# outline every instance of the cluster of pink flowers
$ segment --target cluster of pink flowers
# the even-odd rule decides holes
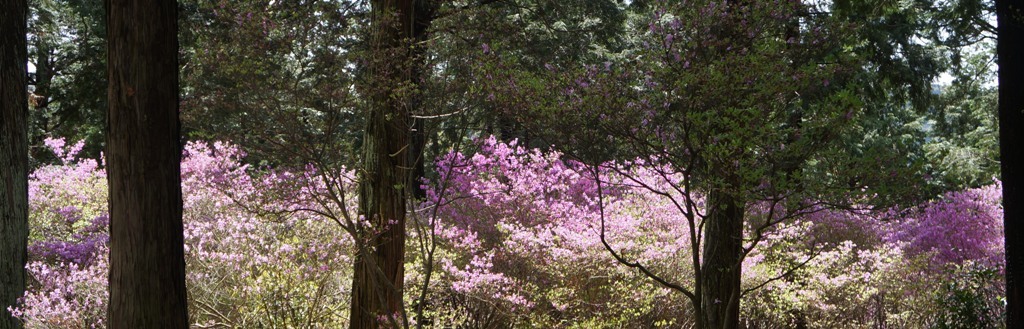
[[[486,300],[508,316],[536,320],[546,314],[565,323],[584,321],[591,317],[625,319],[628,324],[643,324],[658,318],[654,310],[672,309],[676,318],[687,311],[684,301],[616,262],[601,243],[597,185],[591,168],[564,158],[558,153],[527,149],[514,143],[501,143],[493,137],[480,141],[477,154],[469,155],[453,152],[438,161],[439,180],[428,186],[428,205],[440,205],[439,214],[443,226],[438,233],[453,252],[441,262],[443,275],[452,292]],[[751,295],[759,303],[744,303],[744,317],[767,319],[781,312],[772,308],[808,312],[805,322],[827,325],[833,321],[864,323],[891,316],[892,308],[911,308],[888,296],[911,295],[920,305],[932,305],[934,289],[950,275],[940,269],[970,261],[1001,268],[1002,233],[999,185],[947,194],[938,200],[903,211],[872,212],[813,208],[764,232],[764,241],[744,260],[744,289],[767,283]],[[662,168],[654,168],[642,161],[620,165],[608,164],[599,169],[604,190],[605,233],[609,244],[629,260],[639,262],[679,284],[692,286],[688,225],[682,213],[670,201],[684,199],[672,185],[681,180]],[[899,284],[895,278],[911,274],[931,276],[936,287]],[[635,306],[648,304],[648,313],[634,311],[616,313],[612,308],[616,303]],[[747,207],[751,221],[764,216],[765,208],[754,205]],[[793,319],[787,312],[772,321],[777,324]],[[698,207],[703,207],[700,195],[689,195]],[[910,310],[922,318],[927,307]],[[604,294],[600,303],[590,299],[596,294]],[[843,313],[860,318],[835,317]],[[785,281],[776,278],[787,273]]]
[[[905,250],[912,255],[930,254],[937,265],[946,264],[961,264],[967,261],[982,262],[989,266],[1001,268],[1004,261],[1003,211],[1001,206],[1002,194],[1001,182],[997,180],[995,184],[980,188],[947,193],[937,200],[928,203],[892,229],[886,238],[889,243],[905,244]]]
[[[563,160],[561,154],[524,148],[515,142],[501,143],[492,137],[478,142],[479,152],[470,156],[459,153],[448,154],[438,161],[438,181],[428,185],[428,205],[440,205],[439,215],[443,226],[438,233],[451,249],[450,257],[441,260],[444,280],[453,292],[491,301],[500,313],[510,316],[529,314],[539,326],[557,325],[602,318],[610,323],[631,324],[667,321],[680,314],[675,310],[653,308],[658,304],[682,304],[682,298],[649,283],[642,275],[618,264],[607,252],[600,238],[602,228],[601,207],[603,202],[605,240],[614,250],[631,260],[640,262],[674,281],[687,282],[690,272],[686,256],[690,250],[688,226],[669,197],[652,193],[646,188],[656,188],[679,200],[683,197],[668,186],[679,177],[661,175],[640,161],[626,165],[598,169],[603,190],[599,191],[594,171],[578,162]]]
[[[336,280],[349,271],[349,241],[335,223],[300,209],[319,207],[310,195],[322,187],[314,178],[316,173],[309,167],[303,171],[257,170],[243,164],[244,153],[235,146],[225,143],[192,142],[186,145],[182,165],[183,212],[188,284],[193,320],[199,323],[218,323],[244,327],[290,322],[315,323],[326,325],[342,323],[343,319],[337,312],[348,300],[342,292],[348,282]],[[11,310],[30,327],[104,328],[107,294],[108,215],[105,173],[96,160],[75,158],[82,143],[68,146],[61,140],[52,139],[45,142],[63,163],[41,167],[32,174],[30,183],[31,223],[30,262],[28,269],[31,278],[29,290],[19,307]]]
[[[546,328],[585,323],[625,326],[686,325],[689,311],[685,297],[659,286],[641,274],[615,261],[603,244],[680,286],[693,286],[689,224],[674,202],[685,199],[678,174],[645,161],[605,165],[597,170],[559,155],[491,139],[480,140],[473,155],[453,152],[437,160],[438,179],[426,183],[427,195],[423,208],[438,225],[434,231],[440,243],[426,313],[435,323],[469,321],[464,314],[484,315]],[[759,288],[744,296],[742,315],[750,326],[788,325],[797,319],[812,326],[864,325],[879,319],[908,326],[932,323],[943,283],[977,276],[972,268],[1002,270],[1001,186],[997,185],[949,193],[934,201],[881,213],[818,208],[764,231],[764,240],[743,262],[743,288]],[[344,324],[353,243],[337,223],[322,215],[339,206],[325,201],[327,184],[340,184],[337,190],[355,192],[353,173],[340,173],[337,181],[326,180],[312,166],[293,171],[252,168],[243,163],[244,152],[229,144],[196,142],[187,144],[182,165],[187,276],[193,320],[203,325],[272,326],[300,322],[332,327]],[[78,146],[48,140],[62,164],[41,167],[31,176],[30,288],[19,307],[9,310],[32,327],[103,328],[106,305],[107,242],[106,177],[97,160],[75,158]],[[766,208],[754,204],[747,209],[752,222],[764,216]],[[406,280],[413,291],[423,274],[411,269]],[[697,194],[688,196],[700,213],[704,199]],[[419,269],[420,257],[411,254],[409,268]],[[911,282],[902,279],[909,275],[928,279]],[[410,225],[423,225],[420,214]]]

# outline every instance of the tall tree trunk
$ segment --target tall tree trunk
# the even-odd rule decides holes
[[[110,257],[108,322],[112,328],[188,328],[188,321],[183,236],[180,160],[181,155],[178,86],[177,3],[172,0],[132,1],[126,0],[107,0],[106,5],[108,40],[108,119],[106,152],[109,190],[110,238]]]
[[[1006,264],[1007,328],[1024,328],[1024,300],[1021,291],[1024,280],[1024,239],[1019,238],[1024,231],[1024,170],[1024,151],[1020,146],[1024,144],[1024,102],[1024,32],[1024,1],[1014,0],[996,0],[998,27],[997,61],[998,61],[1000,149],[1003,196]]]
[[[0,242],[0,329],[22,328],[22,323],[11,315],[7,308],[14,305],[25,292],[25,268],[27,256],[28,224],[28,130],[27,83],[27,47],[26,38],[28,6],[26,0],[4,0],[0,12],[0,168]]]
[[[424,36],[431,13],[424,11],[420,0],[377,0],[371,2],[372,18],[372,29],[363,90],[370,101],[363,147],[363,170],[360,182],[359,212],[370,228],[359,241],[361,245],[355,258],[349,328],[376,328],[389,325],[390,321],[404,321],[403,301],[404,279],[406,202],[412,183],[410,173],[420,160],[422,150],[425,139],[414,140],[412,132],[413,122],[410,114],[415,100],[414,92],[410,92],[420,80],[415,75],[423,73],[417,66],[417,52],[412,43]]]
[[[422,200],[426,198],[426,191],[423,187],[422,179],[426,175],[424,156],[427,140],[425,119],[413,118],[411,141],[411,145],[409,153],[410,158],[409,163],[413,164],[413,171],[409,176],[411,195],[415,200]]]
[[[703,329],[737,329],[739,324],[739,318],[742,240],[743,236],[744,202],[729,191],[713,190],[709,196],[710,210],[704,226],[703,247],[701,271],[701,293],[701,324]]]

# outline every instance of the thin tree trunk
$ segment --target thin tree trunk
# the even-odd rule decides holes
[[[996,0],[998,27],[997,62],[998,60],[1000,149],[1003,196],[1006,262],[1007,328],[1024,328],[1024,301],[1021,289],[1024,282],[1024,239],[1020,238],[1024,230],[1024,150],[1019,149],[1024,142],[1023,124],[1024,120],[1024,53],[1024,2],[1017,0]]]
[[[180,175],[181,144],[178,111],[178,71],[177,4],[174,0],[146,1],[108,0],[106,5],[108,40],[108,119],[106,152],[109,190],[110,236],[110,257],[108,322],[111,328],[188,328]]]
[[[0,242],[0,329],[22,328],[22,323],[13,317],[7,308],[14,305],[25,292],[25,268],[27,256],[28,224],[28,130],[27,79],[27,47],[26,38],[28,5],[26,0],[4,0],[0,12],[0,168]]]
[[[426,198],[426,191],[422,185],[422,180],[426,174],[424,157],[427,140],[425,119],[415,119],[414,117],[413,122],[411,141],[411,146],[409,154],[410,161],[413,165],[413,171],[409,177],[411,194],[414,199],[418,200],[422,200]]]
[[[34,56],[35,76],[33,95],[34,99],[30,99],[30,104],[34,110],[46,109],[49,103],[51,92],[51,87],[54,74],[51,62],[52,48],[47,38],[37,37],[34,46],[34,53],[29,55]],[[37,26],[49,26],[53,24],[52,14],[46,10],[41,10],[37,12],[36,23]],[[40,31],[32,31],[37,33]]]
[[[744,214],[744,204],[741,199],[726,191],[716,190],[710,193],[709,200],[710,208],[704,231],[704,245],[701,270],[701,323],[703,329],[738,329],[739,317],[742,243]]]

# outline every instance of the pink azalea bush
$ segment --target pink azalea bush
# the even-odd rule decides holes
[[[25,320],[29,328],[104,328],[107,297],[107,239],[106,176],[94,159],[74,159],[83,146],[81,142],[68,146],[60,139],[46,139],[45,144],[52,149],[62,164],[41,167],[31,174],[29,185],[30,211],[30,234],[28,274],[30,286],[22,300],[22,306],[13,310],[14,315]]]
[[[187,275],[192,321],[198,325],[240,327],[273,327],[302,324],[332,326],[344,324],[343,310],[347,310],[348,280],[341,279],[350,271],[349,242],[334,223],[299,209],[314,206],[309,195],[318,188],[311,168],[301,172],[271,171],[259,172],[241,163],[244,153],[231,144],[194,142],[186,145],[182,168],[182,177]],[[41,167],[33,173],[30,181],[31,227],[30,262],[28,269],[31,278],[29,290],[14,314],[24,320],[28,328],[104,328],[107,296],[107,198],[105,173],[95,160],[74,158],[82,143],[67,147],[61,140],[47,140],[48,144],[64,163]]]
[[[882,326],[908,328],[997,328],[1002,316],[1002,289],[1003,249],[1001,187],[998,182],[991,186],[947,193],[936,200],[905,209],[893,209],[881,214],[864,212],[819,210],[797,221],[780,225],[764,247],[746,260],[753,273],[747,272],[749,278],[774,278],[786,270],[796,268],[789,276],[769,283],[748,298],[744,306],[745,317],[751,327],[776,328],[803,326],[811,328],[865,328]]]
[[[947,193],[937,200],[926,204],[916,213],[893,229],[886,239],[891,243],[903,243],[908,253],[915,255],[927,254],[934,258],[935,264],[960,264],[970,261],[980,262],[992,267],[1001,267],[1004,260],[1003,248],[1004,244],[1002,220],[1003,214],[1001,203],[1002,188],[1000,181],[985,187]]]
[[[675,203],[684,191],[674,189],[680,178],[642,160],[600,167],[601,194],[591,168],[551,153],[490,139],[481,140],[474,155],[453,152],[438,160],[435,180],[427,183],[427,200],[411,212],[407,281],[407,306],[427,309],[411,321],[424,326],[586,328],[613,327],[688,327],[694,317],[685,297],[616,262],[601,241],[603,209],[605,243],[626,259],[641,263],[665,279],[683,286],[693,286],[688,225]],[[987,327],[999,321],[1002,304],[1002,212],[998,185],[947,193],[934,201],[881,213],[816,208],[764,231],[764,240],[743,261],[742,319],[749,328]],[[187,275],[192,323],[205,327],[336,327],[345,325],[353,245],[338,225],[323,214],[341,210],[324,201],[326,182],[312,166],[293,171],[250,168],[242,162],[245,153],[228,143],[192,143],[186,145],[182,168]],[[19,307],[10,310],[31,328],[103,328],[106,305],[107,248],[106,177],[98,161],[75,158],[81,144],[67,145],[58,139],[46,141],[63,163],[38,168],[31,176],[30,288]],[[747,237],[753,236],[753,222],[766,215],[766,206],[749,205]],[[438,242],[432,268],[424,266],[423,240]],[[336,182],[342,191],[355,191],[352,172]],[[703,207],[701,196],[693,195],[696,208]],[[417,294],[425,293],[424,304],[418,304]],[[430,268],[431,279],[422,292]]]
[[[553,152],[546,153],[486,138],[475,155],[452,153],[439,160],[438,171],[441,176],[428,194],[428,205],[438,205],[442,226],[438,233],[449,252],[439,261],[449,299],[486,301],[454,305],[456,309],[495,317],[506,323],[522,323],[543,327],[619,327],[685,326],[693,323],[685,299],[617,263],[601,243],[596,183],[590,170]],[[815,328],[893,326],[902,327],[934,327],[959,321],[983,323],[999,316],[989,310],[1000,294],[976,295],[977,305],[958,319],[947,298],[964,292],[958,287],[965,277],[985,287],[998,288],[999,276],[978,276],[989,269],[1001,269],[1001,217],[999,185],[947,194],[940,199],[906,211],[871,212],[831,210],[819,207],[768,230],[762,243],[744,261],[743,288],[749,289],[742,305],[744,322],[752,327],[777,328],[804,326]],[[663,193],[675,191],[669,186],[679,178],[665,176],[640,162],[603,168],[606,241],[629,260],[641,262],[669,280],[692,287],[687,226],[683,216]],[[748,219],[762,217],[765,209],[756,205],[748,207]]]
[[[644,326],[667,324],[680,317],[685,310],[670,305],[682,305],[682,297],[648,283],[642,275],[617,264],[607,253],[599,239],[600,221],[596,180],[580,164],[561,160],[560,154],[529,150],[514,143],[499,143],[493,137],[483,141],[477,154],[469,156],[458,153],[449,154],[438,162],[439,182],[430,186],[446,186],[445,190],[436,189],[428,191],[428,204],[441,205],[439,213],[443,226],[438,232],[449,248],[440,268],[449,293],[469,299],[486,300],[487,313],[495,313],[506,323],[527,321],[533,326],[545,327]],[[674,259],[685,252],[688,234],[671,204],[659,196],[641,193],[627,181],[605,172],[605,203],[607,240],[612,248],[633,259],[640,259],[675,280],[687,281],[686,273]]]
[[[312,168],[300,172],[272,171],[257,172],[242,163],[244,153],[235,146],[224,143],[196,143],[186,145],[186,156],[182,164],[182,175],[187,273],[191,312],[195,322],[227,325],[233,327],[276,327],[299,324],[325,326],[340,325],[343,321],[340,311],[347,308],[349,281],[342,279],[350,271],[349,242],[345,233],[331,221],[303,210],[318,207],[310,196],[319,188]]]

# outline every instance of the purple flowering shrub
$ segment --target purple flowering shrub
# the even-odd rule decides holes
[[[65,145],[64,140],[46,139],[45,143],[63,164],[43,166],[32,173],[29,182],[30,216],[29,262],[27,266],[30,286],[22,300],[22,307],[12,310],[15,316],[25,319],[30,328],[104,328],[107,298],[107,234],[106,178],[97,161],[90,159],[74,159],[84,144]]]
[[[750,326],[764,328],[805,326],[811,328],[846,328],[890,326],[905,328],[989,328],[1002,321],[1003,257],[1001,187],[998,182],[991,186],[947,193],[936,200],[904,209],[893,209],[883,213],[820,210],[805,216],[798,222],[781,224],[769,239],[767,244],[746,260],[748,277],[772,278],[797,264],[804,264],[786,277],[769,283],[745,299],[744,315]]]
[[[524,322],[541,327],[635,325],[669,324],[685,311],[675,305],[684,305],[681,297],[648,283],[643,276],[617,264],[607,253],[599,239],[600,221],[596,180],[580,164],[561,160],[559,154],[528,150],[513,143],[499,143],[493,137],[480,143],[480,152],[471,156],[451,152],[438,162],[439,182],[430,186],[447,186],[443,189],[428,190],[428,204],[438,204],[442,226],[438,232],[448,248],[448,254],[438,262],[447,293],[467,299],[487,301],[481,304],[507,323]],[[630,257],[652,262],[654,267],[674,279],[685,280],[687,271],[676,267],[683,262],[668,261],[685,253],[688,235],[670,203],[660,196],[641,193],[629,181],[609,177],[605,187],[606,232],[610,246]]]
[[[33,281],[22,300],[21,307],[12,310],[15,316],[24,320],[27,328],[106,328],[105,324],[108,296],[107,284],[108,266],[106,257],[96,257],[95,262],[87,266],[64,262],[54,264],[41,261],[33,261],[28,264],[27,270]],[[109,251],[104,246],[94,251],[99,255],[104,255]]]
[[[347,275],[351,264],[347,257],[350,244],[337,225],[300,209],[314,206],[309,195],[318,188],[311,168],[298,172],[253,170],[241,162],[244,153],[231,144],[194,142],[186,145],[182,166],[183,212],[190,313],[193,323],[207,326],[224,325],[231,327],[272,327],[299,323],[329,327],[344,324],[343,310],[347,310]],[[30,328],[103,328],[106,310],[108,265],[107,200],[105,173],[93,159],[74,159],[80,144],[66,148],[61,140],[47,140],[48,144],[64,164],[41,167],[33,173],[30,181],[31,227],[29,275],[30,285],[21,306],[13,311]]]
[[[817,209],[795,221],[781,224],[768,234],[766,242],[746,259],[744,265],[744,288],[768,281],[765,285],[745,296],[742,313],[748,326],[762,328],[806,327],[811,328],[862,328],[885,327],[918,328],[988,328],[1001,321],[1002,277],[996,274],[1003,270],[1001,193],[999,183],[987,187],[947,193],[936,200],[904,209],[894,208],[881,213],[862,211]]]
[[[334,223],[304,210],[318,207],[310,196],[319,189],[313,168],[298,172],[270,170],[258,172],[241,163],[244,152],[229,143],[188,143],[182,171],[187,279],[193,321],[210,325],[221,324],[233,327],[276,327],[299,323],[307,325],[332,327],[343,323],[342,310],[347,309],[348,280],[341,279],[350,271],[349,242],[347,235]]]
[[[99,164],[93,159],[74,160],[84,143],[80,142],[67,147],[62,140],[48,138],[45,142],[64,164],[41,167],[32,173],[29,186],[31,219],[33,227],[29,251],[39,259],[54,263],[74,263],[80,266],[88,266],[98,254],[97,250],[106,244],[108,219],[106,213],[106,174],[98,169]]]
[[[413,211],[411,225],[438,224],[429,230],[412,226],[407,264],[407,307],[425,307],[424,316],[409,319],[428,326],[487,327],[506,325],[553,328],[645,327],[684,327],[692,325],[693,314],[685,297],[616,262],[601,242],[603,208],[605,241],[624,258],[641,263],[665,279],[686,286],[693,286],[689,225],[671,200],[683,198],[673,185],[681,179],[642,160],[600,167],[602,203],[592,169],[558,155],[489,139],[480,142],[474,155],[453,152],[437,160],[437,181],[427,182],[427,200]],[[934,201],[881,213],[817,208],[764,231],[764,240],[744,259],[741,315],[748,328],[976,327],[996,323],[1001,315],[1002,230],[999,183],[988,187],[948,193]],[[182,168],[187,277],[192,323],[206,327],[337,327],[345,325],[351,270],[352,242],[338,224],[322,214],[343,211],[325,200],[327,182],[342,185],[335,191],[355,191],[354,173],[342,173],[327,181],[312,166],[293,171],[251,168],[242,162],[245,153],[228,143],[192,143],[186,145]],[[58,140],[46,141],[63,164],[40,167],[31,176],[30,288],[14,313],[31,328],[103,328],[107,297],[107,251],[106,177],[98,161],[75,158],[79,144],[69,146]],[[426,276],[421,242],[439,242],[424,305],[416,300]],[[751,226],[767,213],[765,205],[753,204],[747,208]],[[702,197],[694,194],[695,207],[703,208]]]
[[[448,305],[451,311],[493,316],[505,323],[524,323],[537,327],[625,327],[682,326],[692,324],[692,315],[683,296],[665,289],[615,261],[601,244],[596,182],[583,165],[561,159],[560,153],[546,153],[489,139],[482,141],[476,154],[451,153],[438,161],[439,181],[429,185],[428,204],[438,206],[442,226],[438,231],[447,252],[439,259],[441,299],[479,302]],[[1000,277],[975,275],[977,269],[1000,269],[1002,235],[998,185],[980,189],[949,193],[936,201],[901,211],[875,212],[831,210],[819,207],[766,231],[764,240],[743,262],[743,289],[749,289],[742,302],[743,321],[753,328],[785,328],[800,326],[815,328],[890,326],[905,327],[933,327],[955,312],[943,301],[956,292],[942,287],[956,287],[961,277],[973,278],[973,284],[997,289]],[[662,193],[672,190],[669,184],[678,178],[666,177],[639,161],[614,167],[619,171],[602,170],[607,242],[628,259],[642,263],[672,281],[691,286],[687,224],[680,213]],[[748,206],[748,218],[754,219],[766,212],[761,205]],[[998,301],[998,294],[979,295],[982,304]]]
[[[962,264],[969,261],[979,262],[990,267],[1001,268],[1004,261],[1003,247],[1004,243],[1002,220],[1003,214],[1001,203],[1002,187],[997,180],[995,184],[980,188],[947,193],[939,199],[927,204],[891,230],[891,234],[886,237],[889,243],[903,244],[907,252],[913,255],[928,254],[936,265],[949,264]]]

